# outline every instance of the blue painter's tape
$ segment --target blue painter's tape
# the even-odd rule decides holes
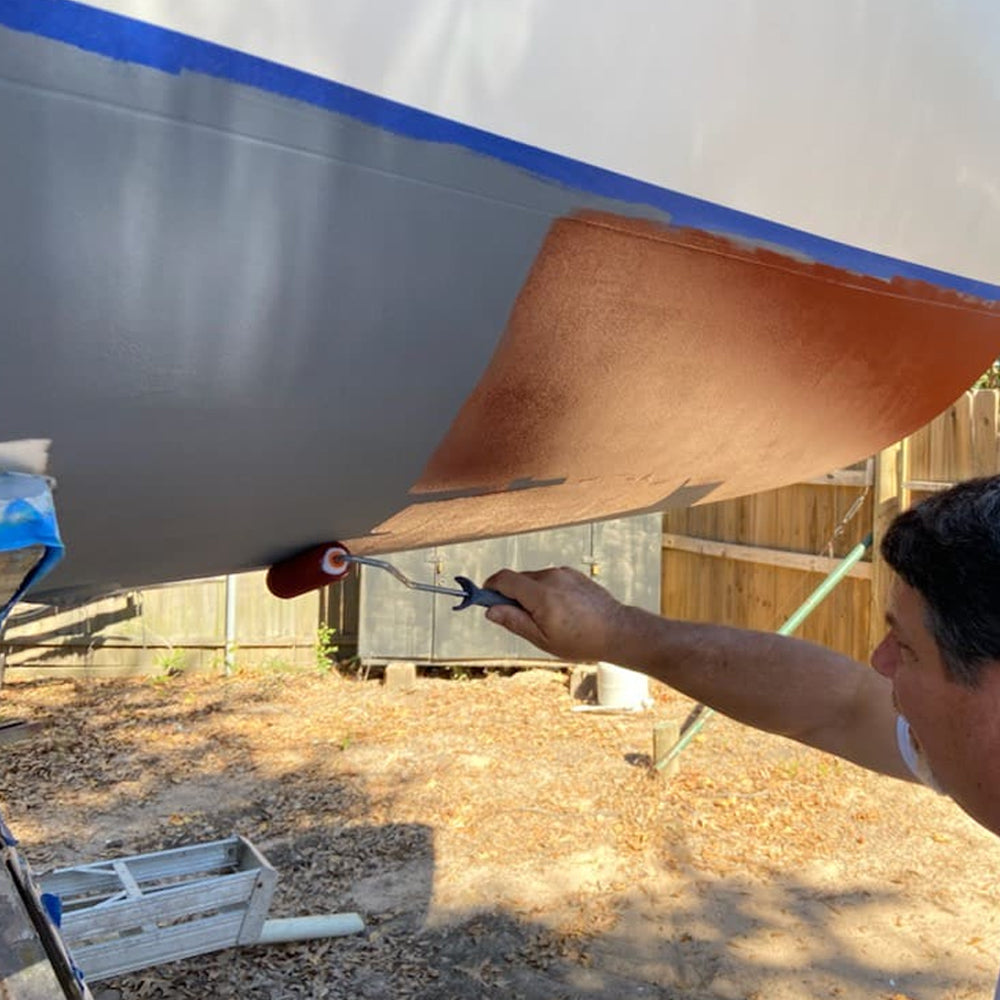
[[[42,555],[28,570],[10,597],[0,607],[0,626],[15,605],[32,585],[49,571],[62,557],[64,549],[59,533],[49,482],[45,477],[21,473],[5,472],[0,474],[0,560],[3,553],[41,547]]]
[[[885,280],[898,278],[922,281],[991,302],[1000,300],[1000,286],[868,251],[556,154],[255,56],[70,0],[0,0],[0,25],[52,39],[117,60],[130,62],[173,74],[184,72],[200,73],[308,103],[406,137],[429,142],[453,144],[499,160],[575,190],[624,203],[649,206],[670,216],[672,223],[782,248],[820,263]]]
[[[43,892],[40,896],[40,901],[44,909],[52,924],[57,928],[61,927],[63,914],[63,909],[61,897],[56,894],[47,892]]]

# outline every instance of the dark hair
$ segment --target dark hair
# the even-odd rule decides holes
[[[896,517],[882,541],[881,554],[901,579],[921,594],[928,607],[928,626],[940,649],[950,679],[971,688],[977,686],[987,662],[1000,660],[1000,476],[969,480],[929,498]]]

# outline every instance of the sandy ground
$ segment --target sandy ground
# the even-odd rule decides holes
[[[716,718],[683,756],[680,774],[666,779],[649,767],[653,723],[686,716],[690,702],[659,689],[652,711],[623,716],[576,713],[562,674],[533,672],[464,680],[422,678],[412,693],[390,693],[380,683],[326,674],[262,672],[153,681],[7,683],[0,717],[27,716],[45,724],[39,737],[1,750],[0,806],[36,870],[243,834],[260,847],[281,874],[271,916],[357,910],[367,920],[365,934],[321,942],[231,950],[158,967],[94,986],[108,998],[195,997],[618,998],[989,998],[1000,960],[1000,920],[996,884],[1000,845],[944,798]]]

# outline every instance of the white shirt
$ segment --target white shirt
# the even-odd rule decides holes
[[[901,756],[912,774],[923,784],[939,793],[943,793],[941,788],[934,777],[921,747],[913,734],[907,719],[898,714],[896,728],[897,742]]]

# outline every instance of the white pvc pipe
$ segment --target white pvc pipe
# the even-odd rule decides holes
[[[266,920],[256,943],[267,944],[300,941],[349,935],[363,931],[365,924],[358,913],[339,913],[335,914]]]

